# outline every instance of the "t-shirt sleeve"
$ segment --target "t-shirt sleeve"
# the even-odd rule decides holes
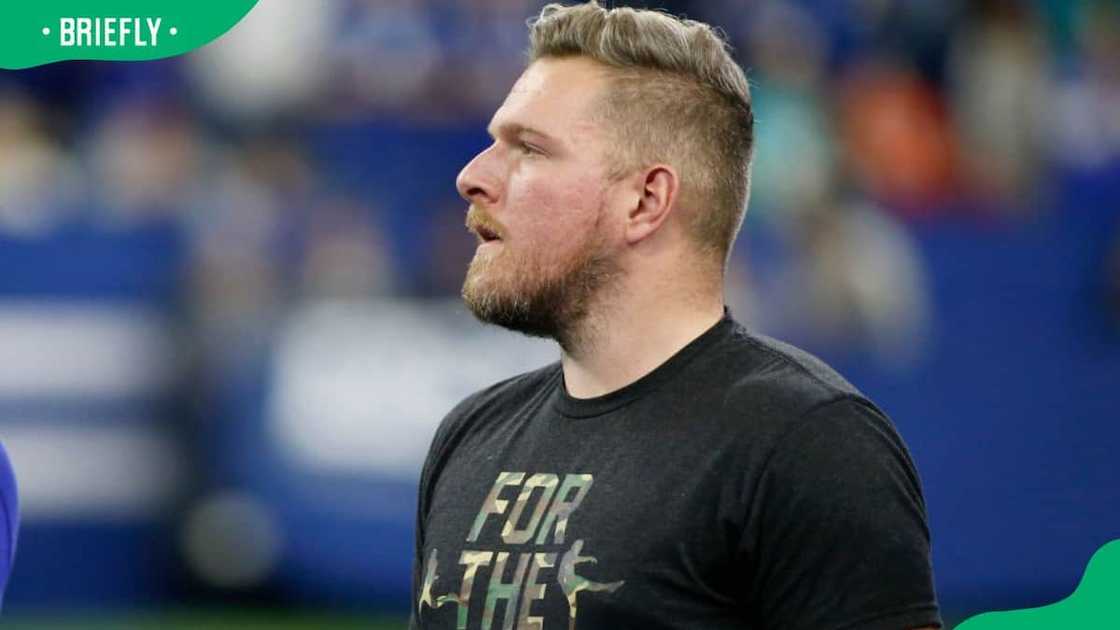
[[[4,448],[0,444],[0,607],[3,603],[3,599],[14,558],[19,519],[18,503],[14,473]]]
[[[868,402],[849,396],[813,408],[781,437],[764,466],[750,507],[751,525],[739,552],[750,565],[749,597],[763,627],[793,630],[899,630],[941,625],[934,591],[927,517],[918,477],[904,444],[889,421]]]
[[[426,462],[423,468],[418,488],[418,494],[415,526],[414,531],[414,550],[412,564],[409,629],[418,628],[416,618],[422,567],[422,551],[424,543],[425,508],[423,504],[426,493],[428,462]],[[430,461],[431,454],[427,457]]]
[[[439,471],[449,451],[454,436],[474,405],[477,394],[462,401],[443,418],[433,438],[422,469],[418,486],[416,520],[414,534],[414,550],[412,566],[409,629],[418,628],[417,610],[420,594],[424,557],[425,531],[431,493]]]

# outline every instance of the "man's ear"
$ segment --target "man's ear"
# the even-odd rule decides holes
[[[626,219],[625,236],[628,244],[634,244],[646,238],[657,231],[675,208],[679,192],[680,181],[677,171],[670,165],[658,164],[645,168],[635,176],[640,178],[636,183],[638,193],[637,202],[631,207]]]

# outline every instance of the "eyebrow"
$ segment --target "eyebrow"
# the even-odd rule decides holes
[[[488,127],[487,132],[493,140],[499,135],[504,135],[508,137],[514,137],[526,134],[537,136],[544,140],[556,143],[560,142],[558,139],[540,130],[518,123],[509,122],[511,123],[504,123],[496,128]]]

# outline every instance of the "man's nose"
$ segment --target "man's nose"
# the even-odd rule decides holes
[[[491,159],[492,146],[480,153],[460,171],[456,181],[456,186],[459,193],[464,199],[473,204],[478,203],[486,205],[492,205],[497,202],[499,193],[498,179],[494,171],[494,166]]]

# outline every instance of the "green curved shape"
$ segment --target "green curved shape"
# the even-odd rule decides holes
[[[1021,610],[985,613],[971,618],[958,626],[956,630],[1075,630],[1120,627],[1120,540],[1114,540],[1097,551],[1090,560],[1080,584],[1069,597],[1048,606]]]
[[[20,69],[64,60],[144,61],[179,55],[204,46],[231,29],[257,4],[257,0],[5,0],[0,11],[0,69]]]

